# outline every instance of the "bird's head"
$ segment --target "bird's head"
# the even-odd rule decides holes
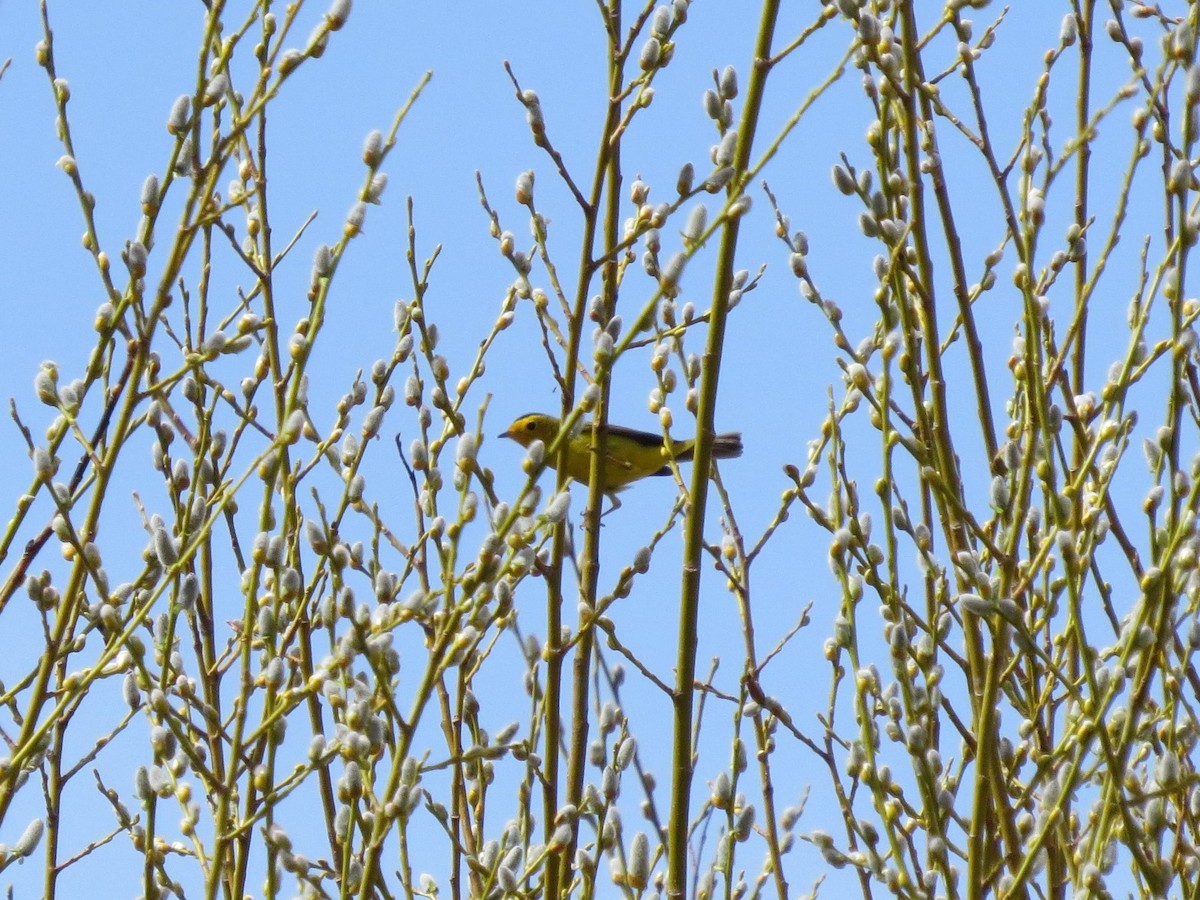
[[[526,447],[530,446],[535,440],[539,440],[548,446],[559,432],[559,420],[547,415],[536,413],[529,413],[521,416],[512,422],[506,431],[502,433],[499,437],[509,438]]]

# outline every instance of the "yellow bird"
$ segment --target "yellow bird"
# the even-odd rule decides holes
[[[606,460],[603,491],[613,502],[610,513],[621,505],[615,494],[635,481],[645,477],[671,474],[671,468],[667,460],[672,457],[678,462],[692,461],[695,440],[673,440],[668,447],[662,435],[610,424],[606,428]],[[548,449],[559,433],[561,427],[559,418],[531,412],[516,419],[500,437],[509,438],[526,447],[540,440]],[[585,426],[567,438],[566,475],[585,486],[589,483],[591,459],[591,430]],[[735,458],[743,453],[741,433],[729,432],[716,435],[712,455],[717,459]],[[547,453],[547,465],[556,467],[556,454]]]

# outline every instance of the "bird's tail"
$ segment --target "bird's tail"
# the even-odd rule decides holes
[[[726,459],[740,457],[743,452],[743,446],[741,434],[737,432],[728,432],[715,435],[713,446],[713,457],[717,459]],[[684,462],[691,461],[694,456],[694,442],[689,441],[684,449],[676,451],[675,457],[678,462]],[[669,471],[669,466],[664,471]]]
[[[743,446],[741,434],[737,432],[729,432],[716,435],[713,447],[713,456],[718,459],[724,459],[740,457],[743,452]]]

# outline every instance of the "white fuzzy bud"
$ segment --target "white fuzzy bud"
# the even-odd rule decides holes
[[[331,30],[337,30],[344,26],[351,11],[352,4],[352,0],[334,0],[325,16]]]
[[[552,522],[557,523],[565,520],[570,508],[571,498],[569,491],[564,491],[554,495],[547,505],[545,512],[546,519]]]
[[[187,95],[182,95],[177,98],[172,107],[168,119],[167,128],[168,134],[177,135],[187,129],[191,107],[191,97]]]
[[[663,268],[661,278],[664,292],[673,292],[677,287],[687,263],[687,254],[680,252],[671,257]]]
[[[381,132],[377,130],[372,130],[365,139],[362,154],[363,163],[371,167],[375,167],[381,162],[383,150],[383,136]]]
[[[690,214],[683,232],[684,241],[693,244],[698,242],[703,234],[707,223],[707,210],[704,204],[700,203],[695,206]]]

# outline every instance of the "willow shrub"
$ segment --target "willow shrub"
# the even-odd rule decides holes
[[[349,0],[318,10],[205,3],[196,81],[169,113],[170,152],[140,193],[141,220],[120,251],[102,245],[48,15],[36,58],[49,77],[63,154],[103,301],[93,317],[60,327],[96,330],[88,358],[43,364],[33,387],[51,415],[44,433],[30,426],[30,396],[13,406],[34,466],[3,535],[3,759],[0,763],[0,863],[15,880],[40,870],[44,897],[121,870],[149,896],[794,896],[799,886],[842,896],[1189,896],[1196,890],[1200,787],[1195,783],[1199,392],[1189,265],[1198,229],[1196,13],[1133,2],[1045,4],[1025,34],[986,4],[848,0],[810,5],[806,24],[781,26],[779,2],[761,4],[752,55],[689,87],[683,109],[702,97],[712,150],[700,166],[672,143],[677,86],[663,75],[685,48],[718,59],[731,48],[688,45],[690,4],[598,3],[576,40],[605,58],[609,83],[592,165],[577,168],[568,118],[507,70],[537,165],[518,172],[512,200],[478,185],[491,235],[513,276],[479,291],[501,310],[466,361],[443,354],[435,307],[438,261],[411,226],[391,357],[370,361],[331,406],[309,399],[335,390],[313,358],[353,286],[337,276],[376,204],[395,201],[384,170],[418,90],[363,147],[361,186],[340,226],[324,225],[308,276],[270,218],[268,113],[354,24]],[[641,379],[664,433],[698,437],[693,468],[671,467],[679,500],[650,525],[607,518],[600,489],[573,511],[556,441],[526,453],[521,477],[504,470],[489,398],[537,376],[557,391],[564,428],[591,436],[593,485],[619,460],[603,453],[617,366]],[[765,326],[829,331],[831,358],[808,360],[803,379],[830,386],[826,416],[806,447],[776,439],[792,385],[782,360],[753,361],[769,402],[739,412],[758,469],[744,503],[710,464],[718,401],[749,366],[727,350],[727,325],[755,315],[752,291],[783,286],[805,298],[799,319]],[[827,156],[819,140],[799,173],[779,162],[823,104],[860,112],[868,126]],[[648,655],[633,609],[674,592],[677,623]],[[719,668],[699,658],[716,602],[737,618]],[[812,87],[795,86],[819,39],[839,48]],[[840,201],[818,210],[798,198],[831,168]],[[763,110],[768,86],[795,111],[777,122]],[[110,820],[77,821],[85,796],[102,800]],[[870,291],[841,306],[853,272],[869,273]]]

